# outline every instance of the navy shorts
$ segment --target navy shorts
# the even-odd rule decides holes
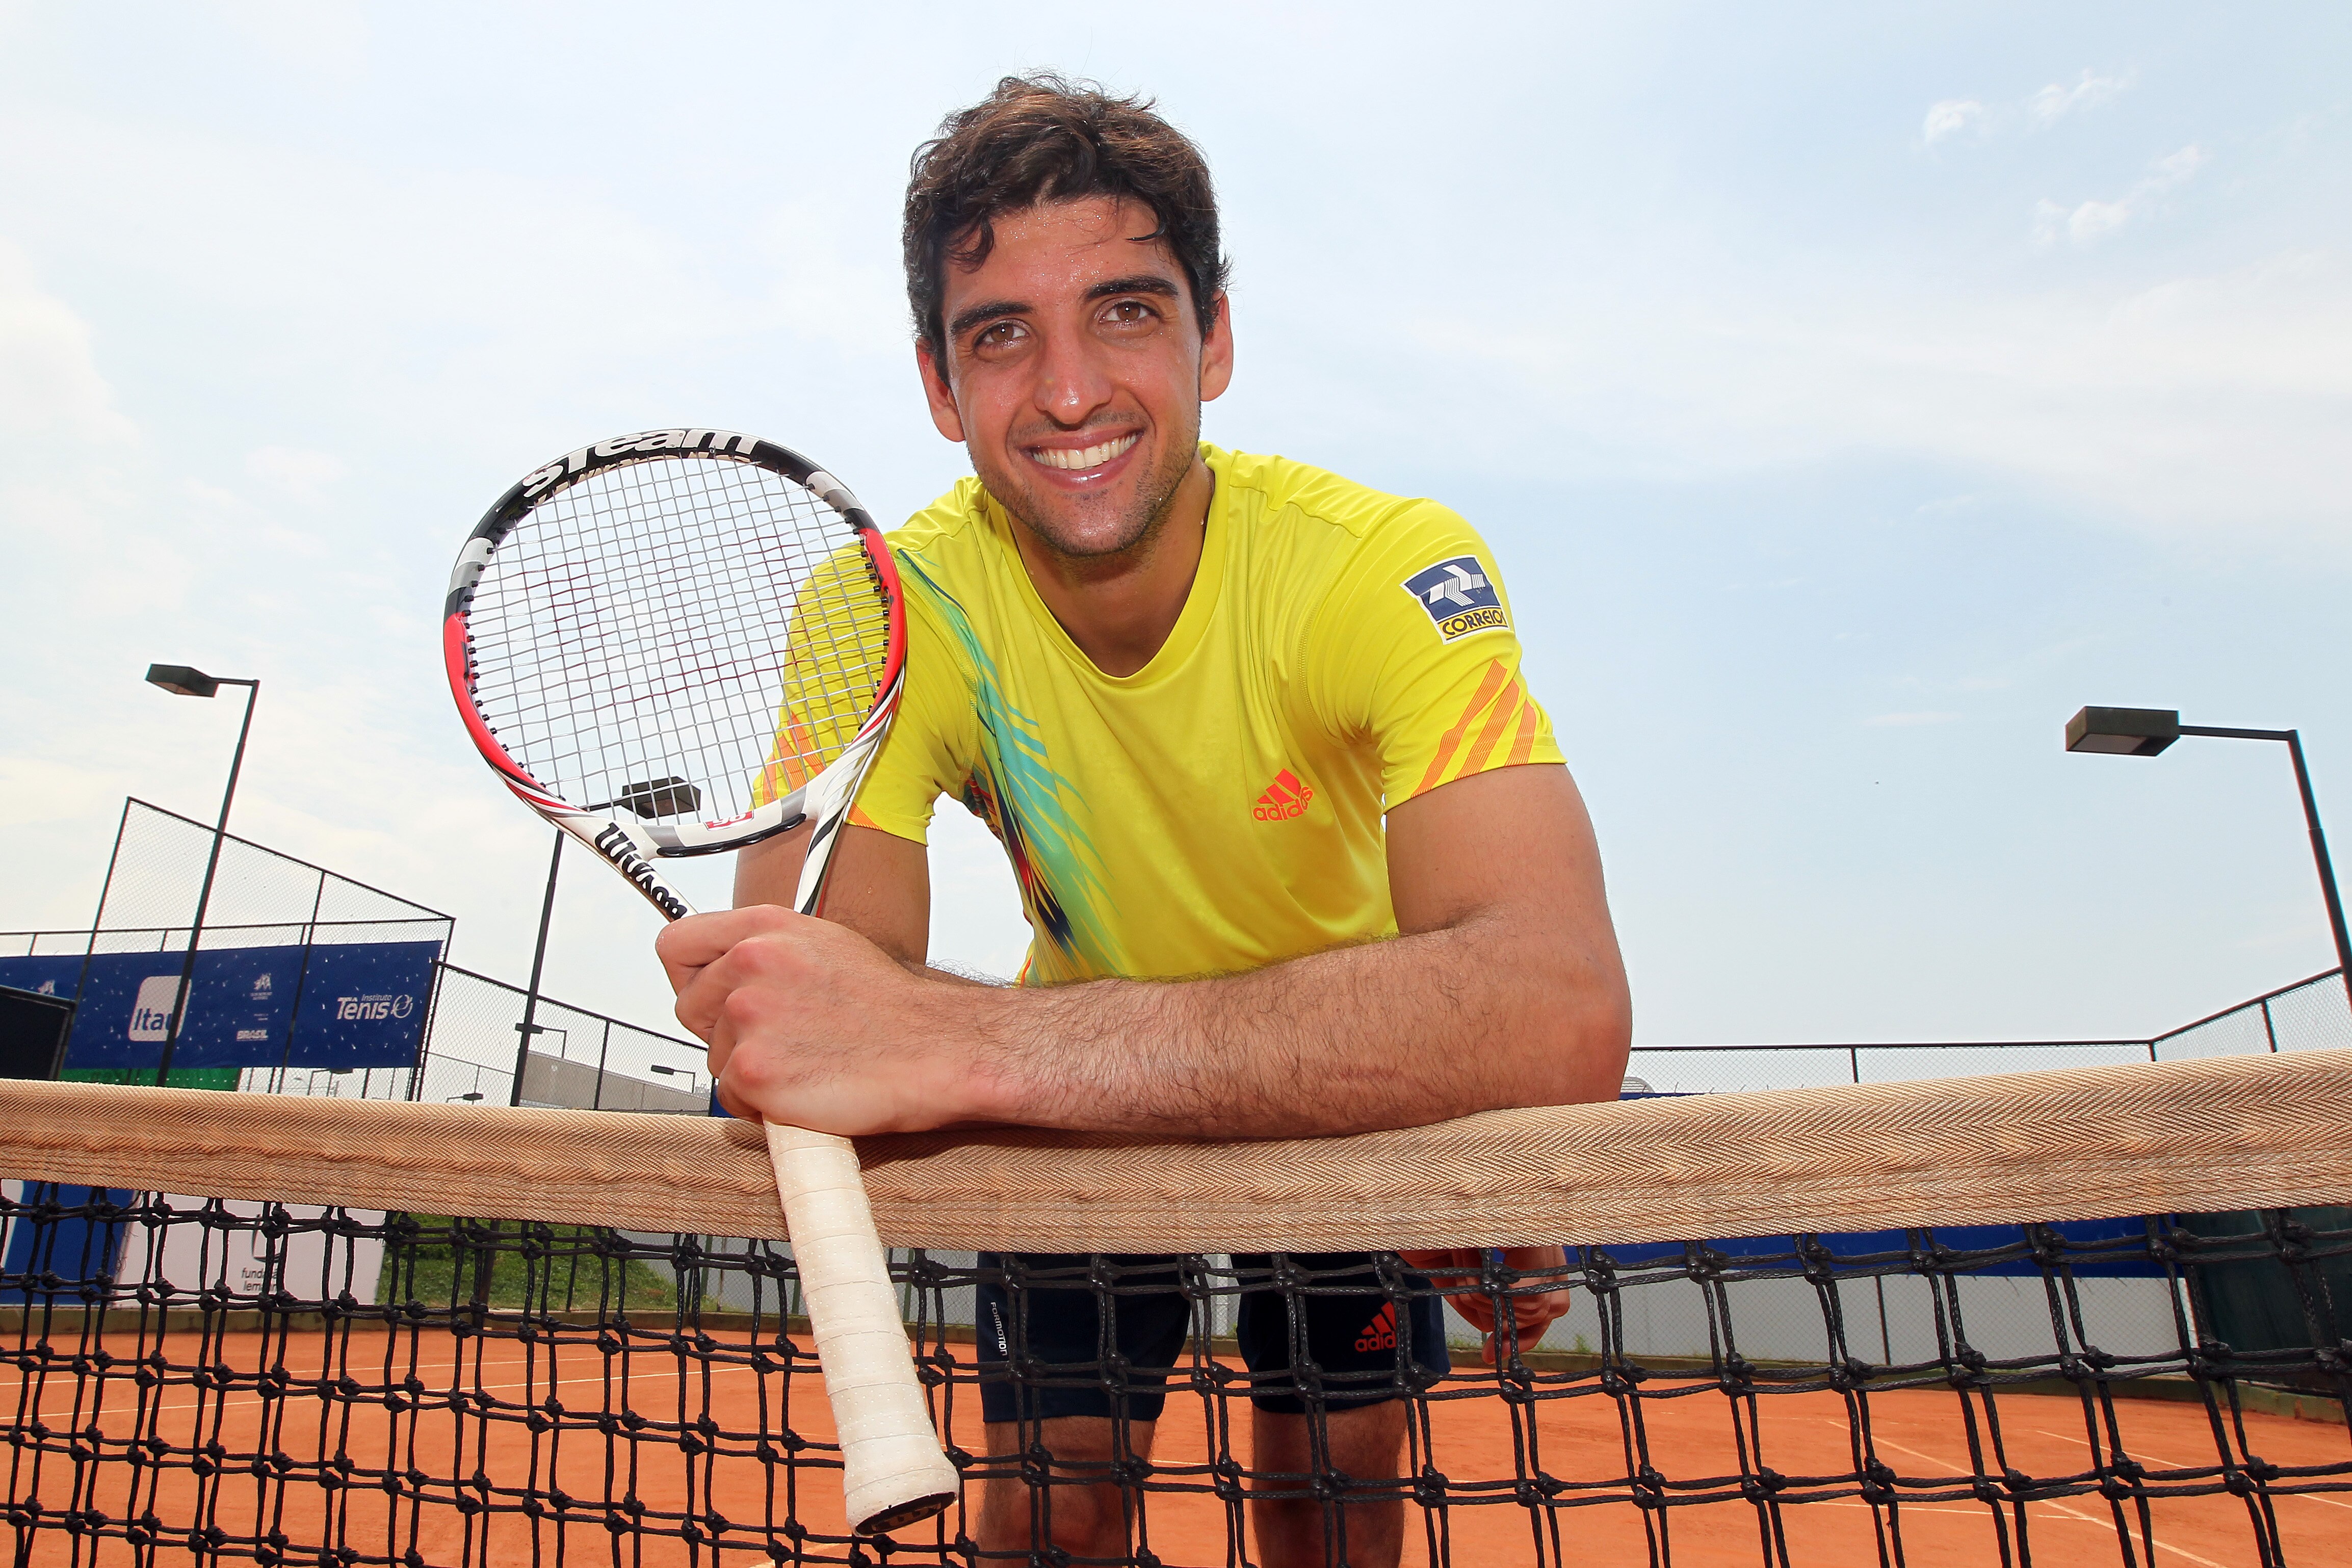
[[[1184,1353],[1193,1321],[1193,1303],[1181,1291],[1177,1259],[1165,1256],[982,1253],[977,1293],[976,1334],[983,1417],[992,1423],[1077,1416],[1156,1421],[1163,1408],[1166,1381]],[[1449,1370],[1441,1300],[1423,1276],[1403,1274],[1407,1290],[1393,1298],[1382,1289],[1375,1254],[1283,1254],[1296,1276],[1290,1311],[1271,1279],[1272,1255],[1236,1254],[1232,1261],[1243,1282],[1235,1329],[1253,1404],[1271,1413],[1305,1414],[1309,1396],[1328,1409],[1372,1405],[1427,1387]],[[1294,1374],[1294,1348],[1303,1344],[1308,1377]],[[1108,1289],[1098,1291],[1094,1274],[1099,1261]]]

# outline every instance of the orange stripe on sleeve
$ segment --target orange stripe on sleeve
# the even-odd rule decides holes
[[[1535,739],[1539,729],[1539,709],[1530,700],[1522,704],[1517,732],[1507,759],[1507,765],[1517,766],[1528,763]]]
[[[1514,678],[1495,705],[1493,710],[1457,773],[1456,777],[1469,776],[1482,771],[1489,755],[1520,710],[1522,688]]]
[[[1471,701],[1466,705],[1456,723],[1444,734],[1428,768],[1413,793],[1418,795],[1431,789],[1441,779],[1452,756],[1477,717],[1505,682],[1507,674],[1500,660],[1493,660]]]

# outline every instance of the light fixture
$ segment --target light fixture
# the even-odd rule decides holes
[[[204,698],[214,697],[222,682],[191,667],[176,665],[151,664],[145,677],[147,682],[176,695]]]
[[[2065,749],[2071,752],[2147,756],[2159,754],[2182,734],[2177,710],[2084,707],[2068,721],[2065,730]]]

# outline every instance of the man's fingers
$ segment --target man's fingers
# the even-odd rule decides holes
[[[738,910],[691,916],[667,925],[656,938],[656,951],[676,991],[682,991],[697,973],[747,938],[809,919],[774,906],[758,905]]]
[[[761,1121],[757,1110],[741,1100],[722,1077],[715,1084],[716,1098],[722,1108],[738,1120]]]

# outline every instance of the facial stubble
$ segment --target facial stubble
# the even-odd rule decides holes
[[[974,458],[984,486],[1040,545],[1072,563],[1103,563],[1122,556],[1139,560],[1148,556],[1166,526],[1185,478],[1198,454],[1198,416],[1196,408],[1193,432],[1184,440],[1170,443],[1154,469],[1145,477],[1108,541],[1087,541],[1067,536],[1067,531],[1049,521],[1054,514],[1030,488],[1007,482],[1013,475],[992,476]],[[1077,508],[1096,504],[1094,498],[1073,498]]]

